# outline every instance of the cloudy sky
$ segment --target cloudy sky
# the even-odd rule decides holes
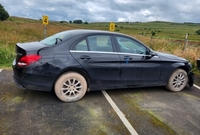
[[[1,0],[0,2],[8,12],[10,16],[17,16],[36,19],[40,19],[44,15],[48,15],[50,20],[63,21],[67,21],[80,19],[84,21],[93,22],[105,22],[115,21],[113,22],[122,21],[129,21],[133,22],[138,21],[144,22],[151,21],[159,21],[182,22],[193,22],[200,23],[200,0],[139,0]]]

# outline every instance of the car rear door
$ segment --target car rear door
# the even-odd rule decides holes
[[[117,49],[115,48],[112,43],[112,37],[108,35],[91,35],[93,36],[88,36],[76,43],[70,51],[74,58],[82,65],[86,72],[90,75],[91,79],[91,87],[95,89],[106,88],[113,88],[113,87],[118,85],[120,80],[120,70],[121,68],[119,55],[115,52],[113,51]]]
[[[123,36],[116,36],[115,40],[118,47],[121,63],[122,67],[121,72],[121,82],[126,85],[135,86],[151,86],[159,84],[159,79],[161,71],[161,63],[159,57],[155,56],[156,57],[148,57],[146,53],[147,53],[147,48],[139,42],[131,38]]]

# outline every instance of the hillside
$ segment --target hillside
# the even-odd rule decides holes
[[[155,32],[155,37],[158,38],[173,39],[180,40],[184,40],[185,38],[186,33],[188,33],[189,34],[188,39],[194,41],[200,41],[200,35],[196,35],[196,31],[200,29],[200,24],[194,23],[181,23],[169,22],[155,21],[153,22],[115,22],[116,26],[116,31],[121,33],[130,34],[134,34],[147,36],[151,36],[152,32]],[[69,29],[79,29],[77,28],[86,29],[94,29],[109,30],[109,22],[94,22],[87,24],[76,24],[70,23],[63,21],[58,22],[54,21],[50,21],[48,27],[59,26],[62,30]],[[32,23],[37,24],[43,26],[41,23],[41,20],[37,20],[25,18],[17,17],[10,17],[9,21],[14,22],[18,24],[27,23]],[[52,32],[48,33],[51,34],[51,33]]]

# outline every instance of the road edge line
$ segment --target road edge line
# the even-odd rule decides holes
[[[0,73],[2,70],[4,69],[0,69]]]
[[[117,106],[105,90],[102,90],[102,92],[105,97],[109,103],[115,111],[123,123],[132,135],[138,135],[138,134],[135,129],[134,129],[130,123],[126,118],[124,114],[122,112]]]
[[[194,84],[193,86],[200,90],[200,87]]]

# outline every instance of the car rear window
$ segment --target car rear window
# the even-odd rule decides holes
[[[57,44],[61,42],[66,38],[71,35],[70,32],[66,31],[62,32],[61,32],[48,37],[40,41],[40,42],[46,46],[52,46]]]

